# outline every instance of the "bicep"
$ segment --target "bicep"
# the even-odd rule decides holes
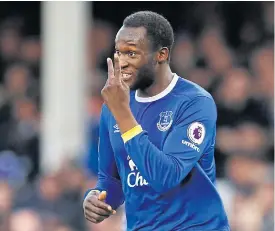
[[[163,151],[169,155],[177,161],[184,168],[188,169],[192,168],[211,145],[215,134],[216,116],[216,108],[214,102],[207,98],[205,99],[199,99],[192,104],[186,113],[185,111],[185,118],[177,124],[168,136],[164,145]]]

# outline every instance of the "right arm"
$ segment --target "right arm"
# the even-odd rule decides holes
[[[107,110],[106,105],[103,105],[101,115],[100,121],[99,136],[99,142],[98,149],[99,147],[98,162],[98,179],[96,187],[92,189],[90,189],[86,192],[85,197],[93,190],[103,191],[107,191],[107,197],[105,201],[108,204],[114,209],[117,209],[124,201],[124,197],[122,187],[117,168],[112,147],[110,141],[107,123],[108,120],[107,115]]]

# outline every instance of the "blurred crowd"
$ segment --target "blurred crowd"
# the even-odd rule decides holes
[[[198,83],[212,94],[217,104],[218,112],[216,150],[216,160],[218,181],[217,186],[223,199],[233,231],[270,231],[274,229],[274,128],[274,2],[260,3],[261,17],[254,16],[243,20],[237,33],[229,33],[231,25],[227,15],[220,13],[212,4],[200,3],[192,12],[192,25],[200,28],[198,32],[189,27],[183,27],[176,30],[176,38],[171,61],[172,70],[182,77]],[[85,159],[66,160],[58,172],[51,175],[41,175],[39,161],[40,122],[41,112],[39,83],[42,52],[41,41],[38,36],[25,36],[19,19],[9,18],[0,22],[0,198],[0,231],[123,231],[123,209],[111,218],[98,225],[93,225],[85,221],[82,212],[82,199],[84,191],[96,184],[97,160],[98,122],[102,101],[100,92],[107,78],[105,58],[112,54],[115,34],[119,27],[103,20],[95,20],[89,30],[89,47],[88,51],[90,75],[88,77],[90,87],[87,93],[87,111],[89,122],[87,133],[88,145]]]

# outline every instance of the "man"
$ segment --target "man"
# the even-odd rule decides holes
[[[108,57],[108,79],[102,93],[105,104],[102,109],[100,128],[99,157],[99,167],[97,187],[88,191],[83,204],[86,219],[97,224],[111,215],[124,201],[127,221],[127,230],[132,231],[138,230],[147,231],[229,231],[229,226],[222,202],[215,187],[215,168],[214,153],[216,122],[217,117],[215,104],[210,94],[197,85],[178,76],[172,72],[169,66],[170,54],[174,39],[173,31],[169,22],[164,17],[152,12],[145,11],[132,14],[126,18],[116,37],[116,50],[114,58],[114,67],[112,60]]]

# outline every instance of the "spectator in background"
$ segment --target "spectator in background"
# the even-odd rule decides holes
[[[29,68],[22,64],[14,64],[8,68],[5,74],[5,100],[0,109],[0,134],[2,138],[0,142],[0,150],[12,150],[20,156],[26,157],[30,167],[29,178],[31,180],[35,177],[38,172],[39,166],[39,156],[38,152],[39,148],[38,140],[39,126],[39,114],[36,101],[37,93],[37,87],[32,80],[32,76]],[[27,95],[29,95],[33,98],[28,98]]]
[[[81,213],[78,212],[82,210],[81,198],[82,186],[84,180],[82,174],[80,172],[69,166],[68,165],[67,169],[60,170],[59,174],[51,175],[46,175],[40,178],[36,185],[32,186],[28,185],[18,192],[19,197],[17,199],[15,204],[16,208],[27,208],[32,209],[38,212],[43,220],[47,220],[51,224],[56,222],[56,221],[64,223],[69,225],[77,230],[83,230],[84,220]]]
[[[39,38],[35,37],[29,37],[24,39],[23,38],[20,49],[20,54],[19,56],[21,61],[23,62],[31,69],[34,75],[35,80],[39,80],[40,74],[40,58],[42,54],[42,51],[40,42]]]
[[[27,175],[28,177],[28,164],[25,159],[21,157],[21,158],[15,153],[11,151],[7,150],[8,151],[1,151],[0,154],[0,180],[6,182],[14,190],[16,190],[21,187],[28,182]]]
[[[252,54],[250,61],[250,67],[255,78],[253,86],[253,98],[261,103],[265,107],[267,115],[270,121],[274,124],[274,86],[274,46],[267,46],[265,47],[261,47],[255,50]]]
[[[190,69],[192,69],[195,67],[196,63],[195,49],[194,42],[193,44],[191,37],[186,34],[182,32],[183,33],[179,33],[178,37],[176,39],[174,47],[172,54],[172,60],[171,64],[174,72],[179,73],[180,76],[188,76]]]
[[[0,123],[3,123],[11,119],[14,101],[17,98],[26,96],[28,94],[33,96],[34,98],[37,94],[34,92],[37,91],[36,86],[32,84],[32,80],[30,70],[24,65],[19,64],[15,64],[10,66],[9,66],[6,71],[4,77],[4,89],[5,89],[3,93],[4,96],[2,100],[3,102],[0,108]]]
[[[9,184],[4,181],[1,180],[0,183],[0,231],[7,231],[9,226],[9,217],[12,212],[13,202],[13,197],[14,195],[13,190],[10,186]]]
[[[270,2],[264,2],[263,5],[263,21],[265,33],[266,39],[272,41],[274,38],[274,3]]]
[[[214,72],[214,76],[221,76],[225,74],[225,72],[232,68],[234,62],[233,57],[232,51],[230,51],[226,45],[223,37],[220,30],[217,28],[213,28],[209,27],[211,28],[206,28],[203,32],[199,40],[199,46],[198,44],[199,52],[203,57],[208,67]]]
[[[24,209],[26,210],[20,210],[13,213],[10,218],[10,231],[44,231],[42,222],[40,216],[34,211]]]
[[[269,119],[267,116],[266,112],[259,101],[255,101],[252,97],[253,92],[251,92],[252,87],[255,83],[255,82],[246,69],[240,68],[233,68],[226,72],[223,78],[214,95],[215,100],[218,105],[218,125],[226,125],[233,126],[244,121],[250,121],[255,122],[263,126],[267,127],[269,124]]]
[[[274,202],[273,199],[274,191],[273,168],[265,161],[261,160],[261,158],[252,158],[248,155],[240,155],[238,154],[231,157],[228,163],[228,169],[227,167],[228,174],[231,184],[229,185],[223,181],[220,181],[218,186],[225,204],[226,210],[227,210],[232,230],[237,231],[268,231],[273,229],[274,225],[273,215],[274,215],[273,206]]]
[[[7,66],[12,64],[13,62],[18,61],[19,49],[22,37],[21,32],[21,30],[22,24],[20,19],[12,18],[1,23],[0,28],[0,82],[3,82],[3,74],[6,67]]]
[[[113,25],[109,22],[104,21],[100,20],[94,20],[90,28],[89,33],[88,41],[89,47],[89,52],[88,54],[90,58],[89,61],[90,67],[93,69],[102,68],[102,67],[103,61],[105,65],[105,57],[108,57],[109,54],[113,48],[114,41],[112,39],[115,33],[115,29]]]
[[[7,95],[9,100],[11,100],[17,97],[22,96],[30,95],[35,98],[38,94],[38,87],[34,79],[30,68],[26,65],[22,63],[16,63],[14,64],[9,66],[6,71],[4,76],[5,80],[5,86],[7,90]]]

